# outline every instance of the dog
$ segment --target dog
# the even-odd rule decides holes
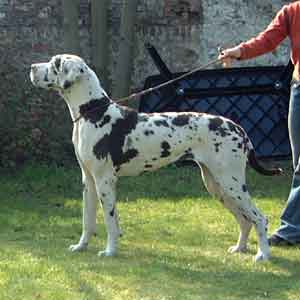
[[[118,104],[110,99],[102,87],[94,71],[78,56],[66,54],[53,56],[49,62],[35,64],[31,66],[30,77],[33,85],[40,88],[59,91],[69,109],[74,124],[72,138],[77,159],[82,171],[83,193],[83,225],[82,234],[78,243],[69,247],[72,252],[85,250],[91,237],[96,231],[96,213],[97,199],[101,201],[107,233],[107,244],[104,251],[98,253],[103,256],[114,256],[117,252],[118,240],[121,234],[116,203],[116,183],[120,176],[136,176],[146,171],[153,171],[174,162],[181,160],[190,160],[196,162],[200,169],[204,183],[209,193],[217,197],[222,203],[235,217],[240,227],[240,234],[236,245],[229,248],[230,253],[246,251],[248,237],[253,224],[256,230],[258,242],[258,250],[254,261],[268,260],[270,256],[267,234],[267,221],[264,215],[253,205],[247,188],[245,174],[247,162],[257,171],[265,175],[276,175],[281,173],[280,168],[266,169],[258,163],[253,147],[245,131],[238,125],[226,118],[203,113],[189,112],[150,113],[152,114],[140,113]]]

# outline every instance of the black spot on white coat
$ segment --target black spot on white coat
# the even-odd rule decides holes
[[[99,123],[98,127],[102,127],[107,124],[111,121],[111,116],[109,115],[105,115],[102,120],[100,124]]]
[[[159,126],[165,127],[169,127],[169,125],[167,121],[165,120],[155,120],[154,123],[156,126],[161,127]]]
[[[110,103],[110,100],[105,97],[98,99],[93,99],[88,102],[87,103],[80,106],[79,109],[80,114],[85,120],[95,124],[100,121],[105,122],[101,125],[103,126],[106,122],[108,120],[104,121],[103,118],[104,116],[107,111],[108,108]]]
[[[154,131],[152,130],[148,130],[148,129],[144,131],[144,134],[147,136],[154,135]]]
[[[115,211],[115,206],[110,212],[110,216],[113,217],[114,217]]]
[[[244,185],[242,185],[242,190],[243,192],[247,192],[247,187],[244,183]]]
[[[179,114],[179,115],[175,117],[172,121],[172,123],[173,125],[181,127],[189,124],[190,119],[190,115],[186,114]]]
[[[128,162],[134,158],[138,155],[138,151],[133,148],[128,149],[127,151],[123,153],[123,148],[125,141],[126,137],[136,128],[137,120],[137,112],[129,109],[123,108],[122,114],[123,116],[115,121],[112,125],[111,132],[103,136],[103,137],[94,147],[94,153],[97,159],[101,160],[106,158],[111,157],[114,167],[118,170],[121,165]]]
[[[215,148],[215,152],[218,153],[219,151],[219,149],[222,144],[221,142],[217,143],[214,144]]]
[[[170,149],[171,149],[170,145],[167,141],[163,141],[161,144],[161,150],[162,148],[161,156],[162,158],[170,156]]]
[[[220,135],[222,137],[226,137],[224,136],[228,135],[227,130],[228,129],[223,126],[224,125],[224,121],[219,117],[216,117],[209,119],[209,123],[208,127],[210,131],[212,131],[216,133],[216,135]]]

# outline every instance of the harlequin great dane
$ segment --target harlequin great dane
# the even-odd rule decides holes
[[[85,250],[91,237],[96,231],[96,212],[97,198],[101,201],[104,212],[104,219],[107,231],[107,247],[100,255],[111,256],[116,254],[120,233],[116,203],[116,183],[119,176],[136,176],[145,171],[152,171],[179,160],[191,160],[197,163],[201,170],[203,180],[207,190],[218,198],[233,214],[240,226],[240,234],[237,244],[229,249],[230,253],[245,251],[249,233],[253,224],[257,232],[258,244],[258,251],[255,257],[256,261],[269,259],[269,247],[267,239],[267,220],[263,215],[251,202],[245,179],[245,171],[247,162],[260,173],[267,175],[279,174],[281,169],[266,169],[258,164],[251,142],[242,128],[228,119],[203,113],[188,112],[184,113],[155,113],[151,114],[139,113],[110,100],[95,74],[82,59],[76,56],[64,54],[55,56],[48,62],[31,65],[31,83],[40,88],[58,90],[66,102],[74,123],[72,140],[77,158],[81,168],[83,184],[83,231],[78,244],[69,246],[71,251]]]

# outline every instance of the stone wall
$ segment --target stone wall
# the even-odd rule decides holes
[[[263,1],[253,0],[238,1],[234,0],[219,1],[205,0],[140,0],[138,11],[138,21],[136,27],[136,49],[135,72],[133,86],[138,87],[142,84],[145,77],[155,71],[143,46],[146,41],[154,44],[162,55],[172,70],[179,71],[190,68],[198,64],[203,64],[217,56],[217,47],[232,45],[253,36],[266,27],[281,6],[291,1],[275,0],[267,0]],[[61,0],[0,0],[0,45],[1,53],[5,56],[12,56],[20,67],[28,66],[31,62],[48,59],[51,55],[64,51],[63,41]],[[90,54],[90,6],[88,0],[81,0],[80,34],[82,39],[80,55],[88,59]],[[113,79],[113,68],[118,49],[121,0],[112,0],[110,11],[111,44],[112,54],[111,70]],[[284,43],[275,54],[267,55],[253,61],[243,62],[243,64],[277,64],[286,63],[288,58],[288,43]]]
[[[45,93],[32,88],[28,76],[30,63],[48,60],[52,55],[64,52],[63,12],[61,0],[0,0],[0,31],[1,83],[0,110],[2,117],[0,121],[0,137],[2,141],[0,148],[0,165],[9,165],[11,161],[19,163],[31,159],[60,161],[63,156],[68,158],[72,150],[70,142],[71,121],[65,106],[56,94]],[[169,67],[174,72],[187,70],[206,63],[217,56],[217,47],[234,45],[255,35],[266,27],[281,6],[291,1],[275,0],[243,0],[140,0],[138,8],[138,20],[135,28],[136,36],[134,69],[132,89],[142,89],[145,78],[158,72],[144,47],[145,42],[153,43]],[[117,81],[114,71],[118,54],[121,6],[122,0],[112,0],[109,12],[111,59],[109,63],[111,86]],[[88,0],[80,0],[80,19],[78,23],[80,30],[81,44],[80,55],[90,63],[91,43],[91,31],[90,4]],[[289,56],[289,45],[286,41],[276,52],[254,60],[238,63],[238,65],[267,65],[286,64]]]
[[[143,47],[144,42],[149,41],[155,45],[173,72],[187,70],[196,66],[205,64],[217,56],[217,49],[219,46],[228,47],[253,37],[267,26],[280,8],[289,1],[273,0],[260,1],[256,0],[237,1],[235,0],[219,1],[205,0],[199,1],[195,0],[183,1],[170,0],[160,1],[151,1],[143,0],[140,6],[139,21],[137,25],[137,54],[135,64],[135,73],[134,82],[137,82],[148,75],[156,71]],[[250,61],[245,61],[235,66],[256,65],[267,65],[286,64],[289,58],[289,45],[286,41],[275,53],[266,55]]]

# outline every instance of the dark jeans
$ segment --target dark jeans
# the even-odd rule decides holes
[[[275,233],[275,234],[288,241],[292,243],[300,242],[300,163],[299,159],[300,153],[300,82],[291,84],[291,91],[288,123],[290,143],[291,143],[292,154],[294,171],[291,189],[286,206],[281,216],[281,224],[279,228]]]

